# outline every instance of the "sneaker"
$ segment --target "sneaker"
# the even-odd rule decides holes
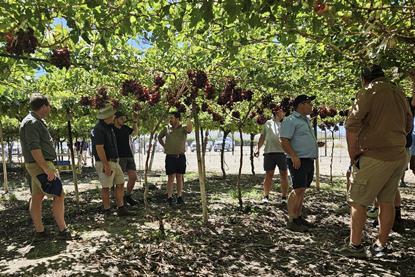
[[[375,242],[371,247],[370,249],[372,253],[373,257],[379,258],[382,257],[386,256],[387,254],[392,252],[392,249],[387,245],[383,246],[379,245]]]
[[[269,202],[269,196],[267,195],[268,196],[264,196],[262,200],[262,204],[268,204]]]
[[[377,218],[375,219],[374,219],[372,223],[372,227],[375,228],[377,227],[379,223]]]
[[[392,229],[394,232],[401,233],[405,232],[405,227],[403,221],[404,220],[395,219],[394,223],[392,227]]]
[[[287,201],[287,197],[286,196],[282,196],[281,199],[281,204],[286,205],[288,200]]]
[[[173,198],[172,197],[168,197],[167,200],[167,202],[169,206],[173,206]]]
[[[47,240],[51,238],[50,234],[45,228],[44,231],[40,232],[35,232],[34,239],[36,241],[40,241]]]
[[[298,218],[294,219],[293,220],[293,221],[287,223],[287,229],[288,229],[295,232],[304,232],[308,231],[308,227],[302,224],[301,220]]]
[[[127,216],[131,215],[125,206],[122,206],[118,208],[117,211],[117,215],[120,217]]]
[[[102,208],[102,213],[106,216],[108,216],[112,214],[112,210],[113,209],[109,208],[108,209]]]
[[[133,199],[131,195],[125,195],[124,198],[124,202],[128,203],[130,206],[134,206],[138,204],[138,202],[137,201]]]
[[[378,216],[378,208],[376,207],[372,207],[371,209],[367,211],[367,217],[368,217],[372,219],[376,219]]]
[[[71,233],[69,229],[67,228],[66,227],[63,231],[59,231],[58,235],[58,239],[65,240],[72,240],[73,238]]]
[[[309,222],[301,216],[297,219],[301,222],[301,224],[309,228],[313,228],[314,226],[315,225]]]
[[[184,201],[182,196],[178,196],[180,197],[177,197],[177,202],[176,200],[177,204],[182,205],[184,204]]]
[[[354,246],[350,244],[346,244],[346,245],[336,251],[337,254],[347,257],[360,258],[368,258],[368,256],[367,252],[363,246],[362,245],[358,246]]]

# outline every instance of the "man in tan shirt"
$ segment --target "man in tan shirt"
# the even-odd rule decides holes
[[[166,155],[165,163],[166,175],[168,175],[167,190],[168,197],[167,201],[170,206],[173,204],[173,185],[174,179],[176,179],[177,187],[177,197],[176,204],[185,204],[182,196],[183,184],[183,176],[186,170],[186,159],[185,155],[186,147],[185,147],[187,135],[192,132],[192,123],[189,119],[186,126],[182,126],[180,120],[182,115],[178,112],[171,112],[169,115],[169,126],[165,127],[160,133],[158,137],[159,143],[164,147],[164,151]]]
[[[353,180],[349,192],[349,200],[351,204],[351,220],[350,243],[340,251],[344,256],[365,257],[366,252],[361,244],[363,227],[366,221],[366,212],[367,206],[377,199],[380,211],[379,216],[380,227],[378,237],[371,250],[377,256],[383,255],[387,249],[386,245],[390,231],[394,221],[394,199],[402,173],[407,163],[407,156],[405,148],[406,138],[412,127],[412,116],[409,105],[402,90],[394,84],[387,80],[381,67],[375,65],[361,73],[364,86],[358,93],[350,115],[346,123],[346,135],[349,154],[353,168]]]

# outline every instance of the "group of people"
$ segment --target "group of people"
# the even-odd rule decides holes
[[[386,79],[383,70],[377,65],[362,71],[362,89],[358,92],[350,114],[346,122],[346,136],[351,164],[353,181],[348,189],[348,202],[350,206],[350,242],[338,251],[341,255],[357,257],[366,256],[366,250],[362,244],[362,234],[366,219],[367,208],[375,202],[379,210],[379,236],[371,248],[377,254],[386,252],[388,237],[394,223],[395,213],[395,199],[398,195],[398,185],[411,156],[406,148],[407,135],[411,133],[413,122],[411,108],[402,90],[396,85]],[[264,143],[264,167],[265,173],[263,203],[268,203],[275,170],[278,165],[282,195],[281,202],[287,204],[288,216],[287,229],[298,232],[304,232],[314,226],[304,218],[302,212],[306,189],[310,187],[314,174],[314,162],[318,157],[318,147],[325,144],[317,141],[309,116],[312,112],[314,96],[302,95],[296,97],[293,102],[293,113],[286,117],[283,109],[274,111],[274,117],[265,123],[254,155],[258,157]],[[128,216],[129,212],[124,202],[132,206],[138,203],[131,196],[137,178],[135,162],[130,146],[130,136],[137,133],[137,119],[133,118],[133,129],[125,125],[127,116],[109,105],[99,111],[97,116],[98,121],[92,132],[92,150],[98,177],[102,188],[101,193],[104,214],[111,213],[110,192],[113,187],[118,216]],[[64,219],[64,192],[56,193],[47,189],[39,174],[46,174],[48,182],[53,183],[58,176],[53,164],[56,156],[51,137],[44,120],[50,112],[49,100],[41,94],[33,94],[30,100],[30,112],[20,124],[20,137],[26,168],[32,178],[31,187],[32,196],[30,211],[37,236],[47,236],[41,218],[42,201],[45,195],[53,197],[53,214],[59,229],[59,236],[66,238],[72,237]],[[180,123],[181,114],[173,111],[169,116],[169,124],[160,132],[158,139],[166,152],[165,166],[168,177],[167,186],[167,204],[184,204],[183,193],[183,176],[186,170],[185,146],[187,134],[192,133],[192,124],[189,120],[185,126]],[[126,192],[124,196],[124,173],[128,176]],[[176,184],[177,197],[173,198],[174,180]],[[289,182],[293,189],[289,192]]]

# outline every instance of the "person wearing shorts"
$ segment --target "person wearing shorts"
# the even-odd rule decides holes
[[[71,239],[71,234],[66,225],[64,215],[64,192],[62,191],[61,195],[54,195],[46,193],[43,190],[40,181],[37,176],[41,174],[46,174],[49,181],[51,181],[58,177],[53,161],[55,160],[57,156],[53,145],[51,136],[44,120],[50,113],[51,107],[47,97],[38,93],[34,93],[30,98],[29,104],[31,111],[22,121],[20,125],[19,135],[25,162],[25,167],[31,178],[31,191],[30,212],[35,231],[35,237],[42,238],[48,238],[48,234],[44,227],[42,220],[42,202],[45,196],[53,197],[53,215],[59,230],[59,236],[65,239]]]
[[[350,187],[348,199],[351,204],[351,223],[349,244],[340,251],[343,255],[357,257],[366,255],[362,243],[362,234],[366,219],[367,207],[376,200],[379,206],[379,214],[378,218],[380,227],[378,237],[371,249],[378,256],[387,249],[388,237],[394,222],[395,213],[394,202],[400,179],[408,161],[406,148],[406,136],[410,131],[413,125],[412,120],[412,114],[408,103],[402,90],[394,84],[386,79],[382,67],[375,65],[370,68],[364,69],[361,76],[364,86],[358,93],[350,114],[346,122],[346,134],[349,155],[353,166],[353,181]]]
[[[117,143],[117,147],[119,158],[119,164],[124,173],[127,173],[128,178],[127,185],[127,189],[123,200],[132,206],[139,204],[132,197],[132,193],[137,177],[136,166],[133,154],[130,145],[130,135],[137,135],[137,122],[133,122],[133,129],[123,123],[125,123],[127,119],[125,114],[119,111],[115,113],[114,125],[113,129],[116,137]]]
[[[192,123],[189,119],[186,126],[182,126],[180,122],[181,116],[180,112],[171,112],[169,115],[169,126],[165,127],[160,133],[158,137],[160,144],[164,147],[164,151],[166,155],[165,164],[166,175],[168,175],[167,188],[167,201],[170,206],[173,204],[173,183],[176,178],[176,185],[177,195],[176,204],[184,204],[182,193],[183,189],[183,176],[186,171],[186,159],[185,155],[187,134],[189,134],[192,130]]]
[[[114,118],[115,111],[112,106],[108,104],[104,108],[100,109],[97,116],[98,121],[92,132],[92,148],[94,157],[96,161],[95,165],[100,183],[102,187],[101,194],[104,214],[111,214],[110,197],[110,190],[115,183],[115,199],[117,207],[117,212],[118,216],[126,216],[130,214],[124,205],[123,197],[124,195],[124,174],[119,164],[119,158],[116,139],[112,125]]]
[[[318,156],[318,149],[316,139],[308,117],[312,111],[312,105],[311,101],[315,99],[315,96],[299,95],[294,99],[293,104],[294,112],[282,122],[280,135],[282,147],[288,156],[287,164],[291,175],[293,189],[288,198],[288,215],[289,219],[287,224],[287,228],[293,231],[305,231],[312,226],[309,222],[304,219],[302,215],[302,210],[305,192],[310,186],[312,182],[314,173],[314,161]]]
[[[272,181],[276,166],[278,166],[280,175],[281,189],[282,194],[281,198],[284,205],[287,201],[288,185],[288,180],[287,159],[280,142],[280,133],[281,123],[286,113],[281,109],[279,109],[274,112],[274,118],[266,122],[263,127],[254,156],[258,157],[261,148],[265,141],[264,158],[264,171],[266,172],[263,184],[264,193],[262,203],[267,204],[269,201],[269,195],[272,185]]]

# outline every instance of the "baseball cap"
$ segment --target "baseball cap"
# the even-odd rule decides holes
[[[303,94],[298,96],[294,99],[293,103],[293,107],[296,108],[299,104],[307,101],[311,101],[315,99],[317,97],[313,96],[308,96]]]

